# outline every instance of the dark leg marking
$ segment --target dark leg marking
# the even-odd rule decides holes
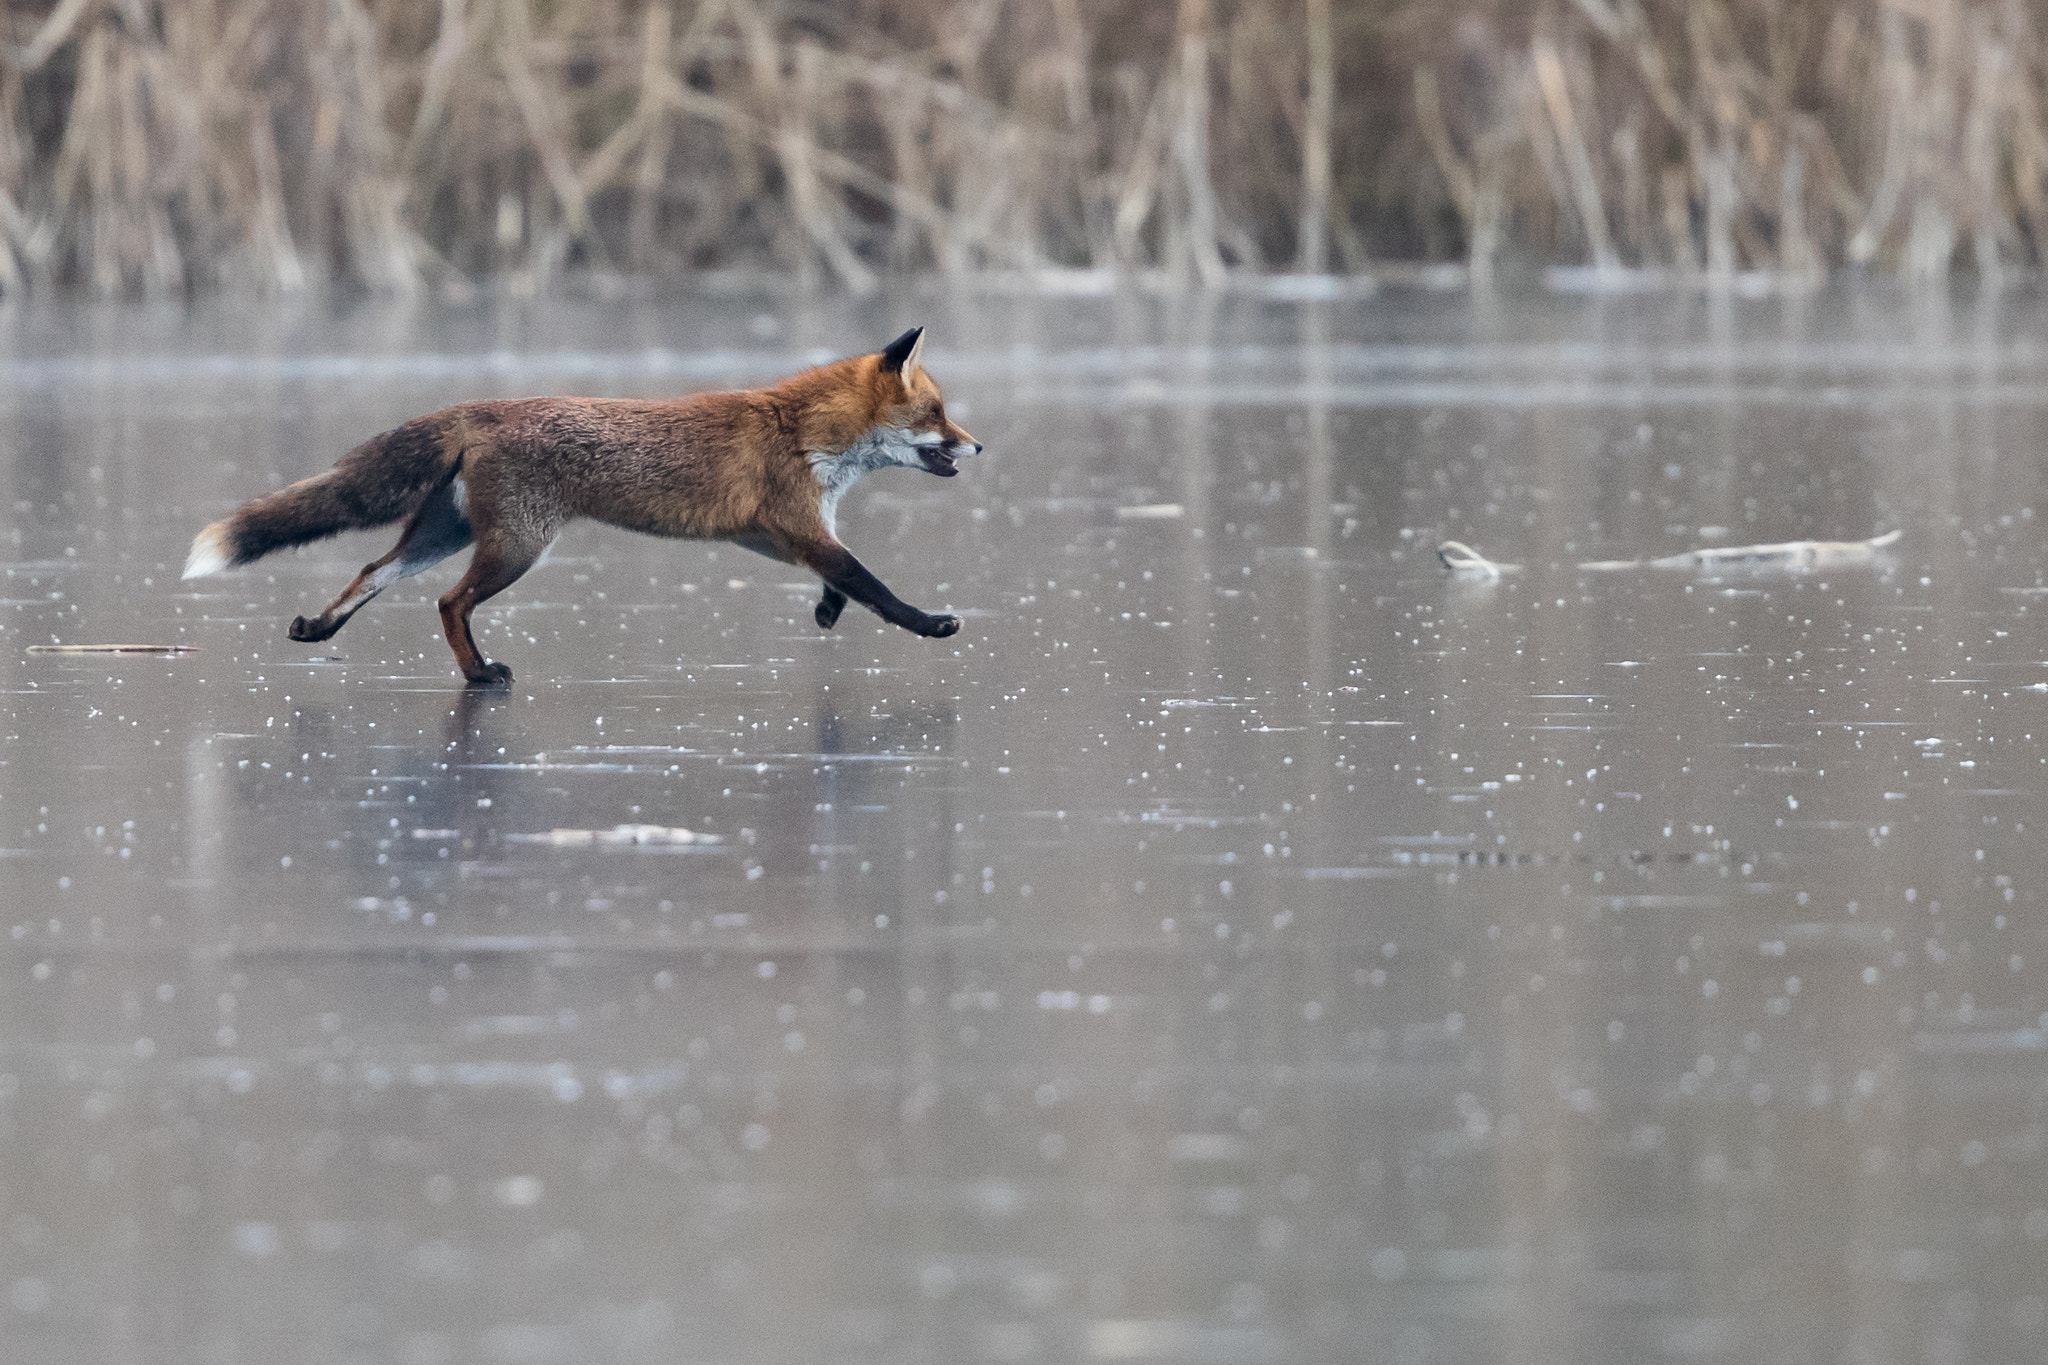
[[[822,596],[814,609],[814,618],[821,629],[833,629],[850,597],[871,607],[891,622],[925,635],[935,633],[925,626],[945,618],[931,617],[901,602],[837,541],[810,542],[765,531],[747,531],[732,537],[735,544],[780,562],[812,568],[824,581]],[[865,582],[866,592],[837,577],[830,566],[836,566],[837,571]],[[949,630],[937,630],[937,635],[951,634]]]
[[[801,542],[759,530],[742,532],[732,537],[733,542],[741,547],[782,563],[816,568]],[[814,609],[814,619],[821,628],[829,630],[834,627],[848,600],[847,594],[840,591],[827,576],[821,599]]]
[[[928,638],[945,638],[957,632],[961,623],[959,617],[927,613],[901,600],[848,550],[835,541],[824,541],[797,547],[798,557],[825,581],[828,591],[834,590],[875,611],[886,621]]]

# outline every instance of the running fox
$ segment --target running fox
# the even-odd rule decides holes
[[[939,387],[922,366],[923,328],[913,328],[880,352],[812,368],[764,389],[698,395],[670,401],[548,398],[467,403],[407,422],[356,447],[330,470],[249,503],[196,536],[182,577],[200,577],[339,532],[407,520],[396,547],[366,567],[317,618],[295,618],[287,631],[293,641],[325,641],[382,590],[475,543],[468,571],[438,602],[445,636],[470,684],[509,684],[511,669],[481,656],[470,629],[472,611],[524,575],[570,519],[584,517],[658,536],[728,541],[819,574],[825,586],[813,616],[830,630],[850,597],[896,625],[935,639],[956,633],[959,617],[927,613],[900,600],[841,544],[835,534],[835,507],[864,472],[900,464],[950,478],[982,445],[946,416]]]

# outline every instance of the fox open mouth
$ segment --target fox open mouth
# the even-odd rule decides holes
[[[945,478],[955,476],[960,471],[957,460],[941,448],[923,448],[918,452],[927,471]]]

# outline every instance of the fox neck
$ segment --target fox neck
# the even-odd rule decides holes
[[[807,457],[820,486],[819,512],[827,530],[836,536],[836,510],[841,498],[863,475],[875,469],[917,463],[911,431],[901,427],[877,426],[867,431],[849,447],[839,451],[810,451]]]

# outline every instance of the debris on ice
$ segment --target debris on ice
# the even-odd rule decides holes
[[[1437,556],[1446,569],[1459,578],[1480,581],[1496,581],[1505,573],[1517,571],[1521,566],[1494,563],[1463,542],[1448,539],[1437,546]]]
[[[1659,558],[1580,562],[1576,567],[1582,571],[1610,571],[1643,568],[1669,569],[1764,568],[1816,568],[1861,565],[1871,562],[1879,551],[1896,543],[1903,532],[1896,529],[1870,540],[1846,542],[1809,540],[1730,547],[1702,547]],[[1491,582],[1521,566],[1495,563],[1461,541],[1449,540],[1440,543],[1436,553],[1446,569],[1462,578]]]
[[[626,824],[604,831],[585,829],[561,828],[538,834],[513,833],[505,836],[508,842],[538,844],[562,847],[591,846],[668,845],[708,844],[721,842],[720,836],[682,828],[643,824]]]

